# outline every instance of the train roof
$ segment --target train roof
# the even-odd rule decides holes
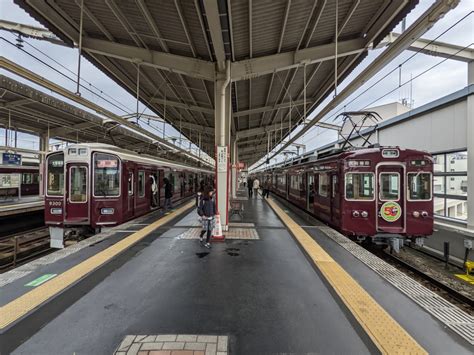
[[[98,143],[78,143],[69,145],[65,148],[60,150],[48,153],[48,156],[55,153],[63,152],[71,148],[89,148],[91,151],[98,152],[108,153],[116,155],[122,160],[132,161],[137,162],[148,164],[156,164],[171,168],[185,169],[193,171],[203,172],[208,173],[212,173],[212,170],[190,166],[179,163],[173,162],[165,159],[143,154],[137,154],[136,152],[128,150],[108,144]]]
[[[316,151],[313,151],[294,158],[289,161],[271,166],[263,170],[264,171],[285,168],[290,168],[294,166],[312,163],[322,161],[339,156],[344,158],[349,157],[355,157],[358,155],[367,154],[381,151],[385,149],[397,149],[401,151],[405,151],[413,153],[426,154],[430,154],[425,151],[421,151],[413,149],[406,148],[402,148],[398,146],[383,146],[375,145],[368,147],[355,147],[352,149],[348,149],[344,150],[336,148],[330,151],[318,155]]]

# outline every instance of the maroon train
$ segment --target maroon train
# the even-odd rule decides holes
[[[7,175],[20,174],[20,188],[21,196],[39,195],[39,166],[32,166],[22,165],[18,166],[6,165],[0,165],[0,174]],[[18,196],[18,191],[13,191],[12,196]],[[11,190],[19,190],[15,188]]]
[[[272,191],[309,212],[347,236],[363,240],[367,237],[382,236],[386,234],[396,234],[411,238],[430,236],[433,231],[433,198],[432,194],[433,160],[430,154],[420,151],[395,147],[374,147],[357,149],[333,153],[325,157],[306,157],[267,171],[260,175],[260,179],[270,179]]]
[[[45,224],[50,227],[51,247],[63,248],[64,236],[69,233],[88,230],[97,231],[102,227],[118,225],[164,205],[164,177],[168,178],[174,189],[172,201],[175,202],[195,194],[199,181],[212,182],[212,172],[142,155],[106,144],[89,143],[70,146],[61,151],[48,154],[45,167]],[[155,186],[157,193],[154,198],[152,190]]]

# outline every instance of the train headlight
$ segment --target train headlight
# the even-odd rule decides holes
[[[421,214],[422,217],[424,218],[428,217],[428,212],[426,211],[422,211]]]
[[[412,213],[413,217],[418,218],[420,217],[420,213],[417,211],[415,211]]]
[[[357,218],[357,217],[361,216],[360,215],[359,211],[353,211],[352,214],[352,216]]]
[[[54,215],[58,215],[62,214],[62,208],[51,208],[50,210],[50,214]]]
[[[101,208],[101,215],[113,215],[114,213],[114,208]]]
[[[363,211],[362,210],[361,215],[363,218],[367,218],[368,216],[368,212],[367,211]]]

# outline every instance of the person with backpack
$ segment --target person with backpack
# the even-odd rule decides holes
[[[210,250],[211,246],[210,241],[215,224],[216,207],[215,202],[212,197],[213,192],[212,187],[206,186],[201,197],[198,208],[198,214],[201,218],[202,228],[200,235],[200,242],[202,246],[204,234],[206,234],[206,241],[203,245]]]
[[[165,212],[168,211],[168,208],[171,209],[173,208],[171,199],[173,194],[173,186],[167,178],[163,178],[165,194],[164,192],[165,197],[164,208]]]

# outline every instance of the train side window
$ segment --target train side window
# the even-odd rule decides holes
[[[145,195],[145,172],[143,171],[139,171],[138,174],[138,191],[139,197],[144,197]]]
[[[75,166],[70,168],[70,184],[69,188],[70,194],[70,201],[73,203],[82,203],[87,202],[87,168],[82,166]]]
[[[31,173],[23,173],[22,176],[22,184],[32,184],[33,182],[33,174]]]
[[[380,201],[394,201],[399,200],[400,186],[400,175],[397,173],[380,173]]]
[[[333,199],[336,196],[337,192],[337,175],[332,175],[332,189],[331,191]]]
[[[94,178],[94,197],[118,197],[120,194],[120,164],[119,158],[113,155],[101,153],[95,153],[93,158],[94,162],[94,170],[93,174]]]
[[[325,197],[329,196],[328,195],[328,189],[329,181],[329,177],[327,173],[320,173],[319,176],[319,195]]]
[[[47,166],[47,196],[64,196],[64,156],[63,152],[58,154],[55,154],[48,157]]]
[[[431,197],[432,189],[432,178],[431,173],[408,173],[408,200],[427,201],[431,200],[432,196]]]
[[[370,201],[374,199],[374,173],[347,173],[345,176],[345,198],[348,200],[365,200]]]
[[[128,183],[128,195],[131,196],[134,194],[133,184],[134,182],[134,177],[133,172],[129,172]]]

